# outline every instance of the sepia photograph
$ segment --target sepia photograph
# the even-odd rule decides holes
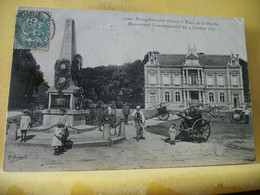
[[[247,56],[243,18],[229,18],[156,14],[125,12],[23,7],[17,9],[14,39],[5,138],[3,169],[7,171],[46,171],[135,169],[181,167],[255,163],[255,152]]]

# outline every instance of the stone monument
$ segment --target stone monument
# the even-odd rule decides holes
[[[51,126],[56,124],[60,115],[60,109],[66,109],[69,120],[69,126],[73,127],[83,125],[85,125],[85,120],[86,110],[80,110],[79,99],[83,91],[81,87],[79,87],[79,83],[77,79],[77,72],[81,69],[82,63],[82,57],[77,53],[76,48],[76,42],[75,23],[73,19],[67,19],[65,24],[65,28],[63,40],[60,54],[60,58],[55,62],[54,85],[48,91],[49,101],[48,105],[48,109],[42,111],[43,117],[43,126]]]

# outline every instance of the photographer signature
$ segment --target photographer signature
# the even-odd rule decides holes
[[[21,160],[26,159],[27,159],[27,155],[8,155],[8,160],[10,163]]]

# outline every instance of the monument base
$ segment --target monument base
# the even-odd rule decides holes
[[[86,124],[85,115],[86,117],[87,111],[85,110],[68,110],[67,113],[68,118],[69,122],[69,126],[73,127],[77,126],[84,125]],[[51,126],[56,125],[59,120],[60,114],[60,109],[48,109],[42,111],[43,117],[43,126]]]

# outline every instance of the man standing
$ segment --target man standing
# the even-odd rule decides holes
[[[26,138],[27,130],[30,128],[31,124],[31,117],[29,116],[29,112],[26,108],[23,112],[24,115],[21,117],[20,124],[21,138],[20,142],[26,142]]]
[[[59,116],[59,122],[65,125],[65,127],[63,129],[64,133],[63,131],[62,144],[63,142],[62,146],[64,151],[66,151],[67,150],[66,145],[67,140],[69,135],[68,127],[69,123],[69,119],[68,117],[65,109],[60,109],[61,116]]]
[[[130,107],[129,107],[127,102],[125,102],[124,107],[123,105],[122,112],[124,117],[124,121],[127,126],[128,123],[128,116],[130,113]]]
[[[136,131],[136,138],[138,142],[139,140],[140,139],[145,139],[145,137],[143,135],[143,126],[145,123],[145,118],[143,113],[140,109],[140,106],[136,106],[136,110],[133,112],[131,116],[135,117],[134,118],[135,125]]]
[[[170,138],[169,142],[171,145],[175,145],[176,131],[175,127],[175,123],[173,123],[169,130],[169,134]]]

